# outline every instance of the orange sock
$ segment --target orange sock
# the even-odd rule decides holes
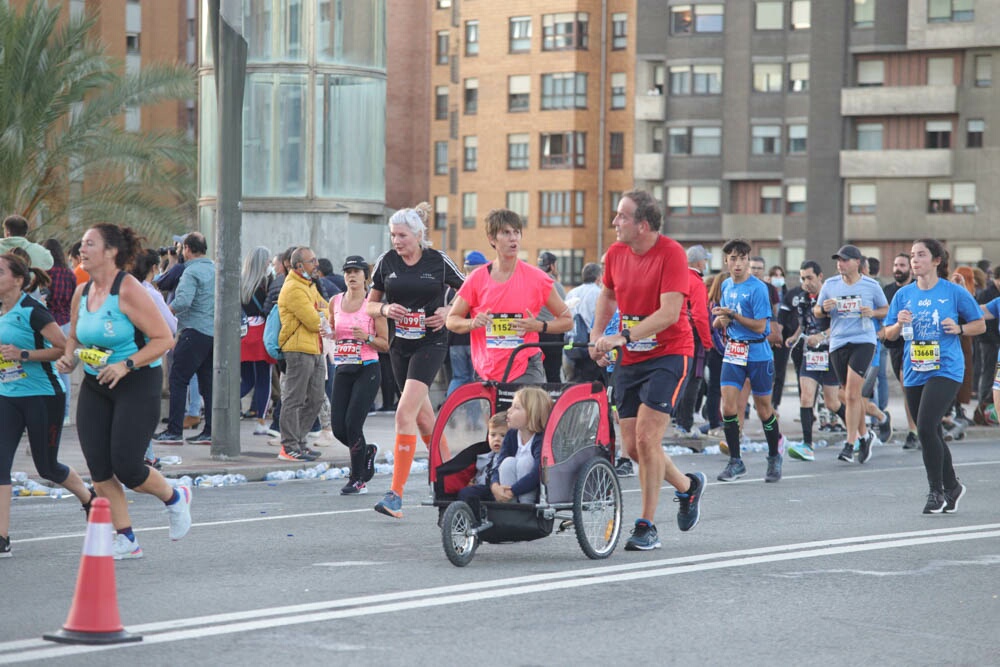
[[[403,489],[407,480],[415,454],[415,447],[417,438],[415,434],[397,434],[395,442],[394,454],[393,471],[391,490],[402,497],[403,493]]]

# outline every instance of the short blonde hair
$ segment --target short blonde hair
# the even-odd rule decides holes
[[[532,433],[543,433],[551,411],[553,403],[547,392],[539,387],[535,386],[526,386],[519,389],[514,395],[513,399],[518,399],[527,416],[527,430]]]

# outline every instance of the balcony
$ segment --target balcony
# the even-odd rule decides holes
[[[642,180],[663,182],[664,176],[664,156],[659,153],[638,153],[634,155],[634,174],[633,176],[636,181]]]
[[[844,88],[841,93],[841,113],[845,116],[875,116],[931,114],[953,114],[958,112],[956,85],[941,85],[939,86],[913,86]]]
[[[914,178],[947,177],[953,174],[953,151],[948,149],[919,149],[917,150],[893,150],[871,151],[846,150],[840,152],[840,178]]]
[[[721,237],[725,239],[738,238],[769,239],[781,239],[783,231],[783,215],[779,214],[722,214],[722,232]]]
[[[662,95],[637,95],[635,98],[635,120],[654,121],[661,121],[665,120],[665,97]]]

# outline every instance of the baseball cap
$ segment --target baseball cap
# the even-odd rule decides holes
[[[696,245],[691,247],[687,251],[687,258],[689,263],[700,261],[709,261],[711,258],[711,254],[701,245]]]
[[[346,272],[349,269],[360,269],[367,275],[369,267],[365,259],[360,256],[347,256],[341,270]]]
[[[832,259],[849,259],[860,260],[864,257],[858,247],[852,245],[843,245],[836,254],[832,255]]]
[[[557,263],[557,257],[551,252],[547,251],[540,253],[537,263],[539,268],[545,269]]]
[[[471,251],[465,255],[464,264],[470,266],[478,266],[489,263],[489,261],[481,251]]]

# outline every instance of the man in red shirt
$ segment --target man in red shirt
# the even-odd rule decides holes
[[[654,522],[661,482],[666,479],[675,489],[679,506],[677,518],[681,531],[693,529],[699,519],[699,505],[706,483],[703,473],[682,474],[662,449],[662,439],[690,368],[694,347],[691,326],[683,314],[690,287],[686,254],[678,243],[660,234],[661,213],[655,199],[646,191],[631,191],[621,196],[614,222],[618,240],[607,251],[602,291],[598,298],[591,338],[593,359],[603,366],[608,364],[607,353],[618,347],[623,347],[613,379],[613,392],[618,411],[625,454],[639,463],[639,480],[642,493],[642,512],[626,545],[625,550],[651,550],[661,546]],[[608,336],[601,335],[617,308],[620,313],[621,333]]]

